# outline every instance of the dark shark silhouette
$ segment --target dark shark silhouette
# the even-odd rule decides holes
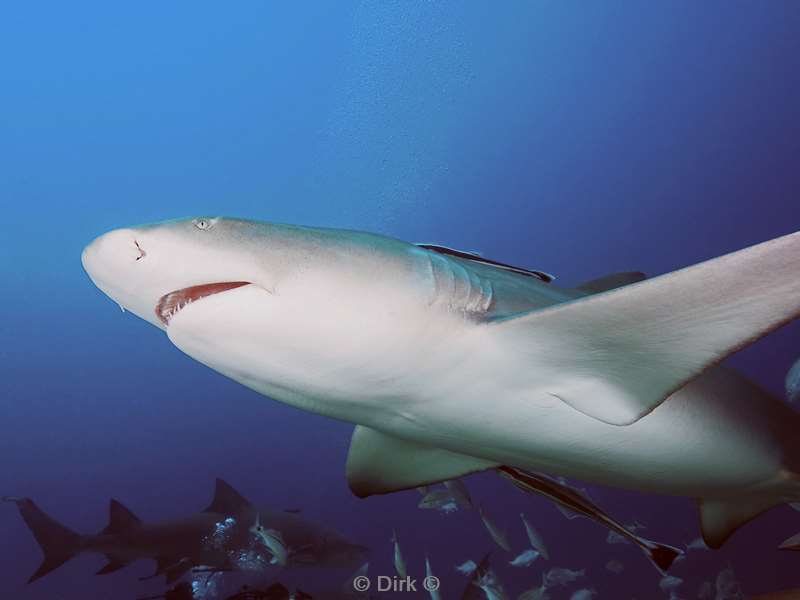
[[[40,566],[30,578],[29,583],[44,576],[79,554],[92,553],[105,555],[108,561],[96,574],[107,574],[118,570],[137,560],[152,559],[156,561],[156,569],[150,577],[165,576],[169,583],[177,580],[194,567],[223,571],[273,569],[271,552],[248,531],[257,518],[266,527],[280,532],[288,551],[287,566],[312,566],[353,567],[364,562],[368,554],[368,548],[350,542],[334,531],[308,521],[296,514],[257,508],[221,479],[217,479],[213,500],[205,510],[185,518],[153,524],[145,524],[117,500],[110,500],[108,526],[96,535],[84,535],[74,532],[45,513],[30,498],[4,497],[4,501],[14,502],[42,550],[44,558]]]

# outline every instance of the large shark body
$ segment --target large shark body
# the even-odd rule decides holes
[[[211,368],[267,396],[304,409],[356,424],[346,467],[350,488],[360,496],[411,488],[502,465],[534,470],[611,486],[699,498],[703,536],[710,546],[719,546],[740,525],[771,506],[800,499],[800,421],[793,410],[720,362],[730,354],[800,315],[800,235],[794,234],[649,280],[637,273],[612,276],[572,289],[555,287],[552,277],[439,246],[417,245],[369,233],[272,224],[227,218],[194,218],[113,231],[96,239],[83,251],[83,265],[95,284],[121,306],[162,329],[179,349]]]
[[[187,517],[158,523],[144,523],[117,500],[110,501],[109,525],[97,534],[78,534],[44,513],[30,498],[6,497],[2,500],[16,502],[21,515],[39,543],[44,554],[44,560],[29,582],[39,579],[76,555],[85,553],[105,555],[108,562],[97,574],[112,573],[139,559],[152,559],[156,561],[155,576],[164,575],[169,583],[195,567],[229,571],[263,571],[272,567],[271,554],[249,530],[256,521],[280,533],[285,542],[288,555],[286,566],[355,567],[368,557],[368,548],[350,542],[336,532],[294,514],[255,507],[224,481],[217,480],[213,501],[205,510]]]

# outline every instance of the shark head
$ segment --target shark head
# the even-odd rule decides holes
[[[217,217],[198,217],[114,230],[98,237],[83,250],[82,259],[83,267],[97,287],[126,310],[163,329],[179,311],[195,301],[246,285],[254,285],[267,292],[275,285],[276,277],[291,261],[291,245],[286,235],[276,235],[281,228],[264,223]],[[263,242],[268,239],[272,242],[266,246]]]
[[[409,244],[367,233],[276,224],[222,217],[196,217],[110,231],[91,242],[81,254],[84,268],[95,285],[121,307],[167,332],[169,339],[182,351],[204,364],[264,394],[295,405],[337,385],[330,372],[342,372],[371,361],[375,348],[385,348],[387,353],[397,353],[398,331],[409,338],[406,346],[415,356],[419,351],[411,345],[410,328],[402,325],[397,318],[428,307],[431,280],[424,252]],[[348,397],[365,386],[342,379],[341,397]]]

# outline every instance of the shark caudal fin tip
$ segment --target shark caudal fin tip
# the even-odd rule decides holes
[[[648,550],[648,554],[650,559],[660,572],[666,573],[674,563],[676,559],[685,553],[680,549],[663,544],[652,543]]]
[[[28,583],[33,582],[59,567],[80,552],[82,548],[82,537],[68,528],[64,526],[45,513],[30,498],[19,498],[14,500],[24,521],[30,530],[40,547],[44,556],[43,560],[39,567],[29,578]]]

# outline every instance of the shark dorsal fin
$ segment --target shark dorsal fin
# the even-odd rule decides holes
[[[210,505],[203,511],[229,515],[239,514],[253,505],[242,496],[232,487],[226,482],[221,479],[217,478],[216,483],[214,497]]]
[[[109,524],[102,532],[102,534],[115,534],[123,532],[130,528],[141,524],[141,520],[133,514],[130,510],[117,500],[111,499],[109,506]]]

